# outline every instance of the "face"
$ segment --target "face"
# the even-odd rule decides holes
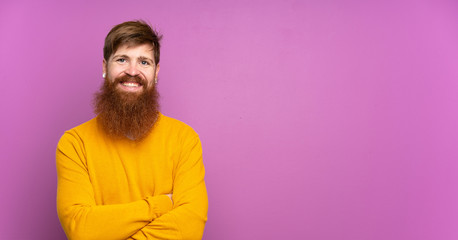
[[[118,91],[132,93],[140,93],[146,89],[154,86],[159,70],[159,63],[158,65],[154,62],[153,49],[150,44],[145,44],[141,45],[135,46],[122,45],[117,50],[107,61],[103,60],[103,70],[108,80],[113,82],[116,79],[127,76],[141,78],[141,82],[136,81],[132,79],[133,80],[122,81],[117,84],[116,88]]]

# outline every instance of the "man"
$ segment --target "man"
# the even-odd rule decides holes
[[[188,126],[181,122],[165,116],[158,111],[157,77],[159,72],[160,44],[160,37],[149,25],[142,21],[130,21],[115,26],[108,34],[105,40],[103,67],[104,84],[96,95],[94,104],[97,117],[66,132],[59,141],[56,153],[56,160],[58,180],[57,199],[57,212],[68,239],[201,239],[207,217],[208,202],[204,178],[201,145],[198,135]]]

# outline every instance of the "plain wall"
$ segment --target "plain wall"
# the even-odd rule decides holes
[[[3,0],[0,4],[0,145],[1,153],[0,182],[0,239],[65,239],[55,209],[56,180],[55,163],[55,147],[63,132],[93,118],[91,99],[102,83],[102,50],[104,38],[112,26],[127,20],[145,19],[164,34],[159,81],[163,114],[188,123],[199,133],[202,141],[210,206],[204,239],[232,240],[237,239],[394,240],[458,240],[458,107],[458,3],[452,0],[388,1],[340,1],[336,0],[312,1],[275,0],[261,1],[25,1]]]

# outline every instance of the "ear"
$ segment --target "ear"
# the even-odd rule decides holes
[[[107,73],[107,63],[105,59],[103,59],[103,73]]]
[[[157,64],[156,66],[155,75],[155,79],[157,79],[160,68],[160,64]]]

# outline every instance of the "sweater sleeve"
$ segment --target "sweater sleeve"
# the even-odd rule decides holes
[[[126,239],[153,220],[171,210],[172,204],[169,198],[165,195],[148,197],[146,199],[124,204],[104,205],[96,205],[95,200],[94,193],[88,172],[85,154],[82,141],[76,136],[67,132],[63,136],[59,142],[56,153],[56,164],[58,181],[57,194],[57,210],[60,221],[66,234],[69,239]]]
[[[207,220],[208,203],[207,194],[204,178],[205,172],[202,160],[202,150],[199,138],[197,136],[187,144],[181,155],[181,158],[177,166],[176,173],[174,180],[173,193],[174,208],[169,212],[154,220],[133,235],[128,239],[201,239],[203,235],[204,227]]]

